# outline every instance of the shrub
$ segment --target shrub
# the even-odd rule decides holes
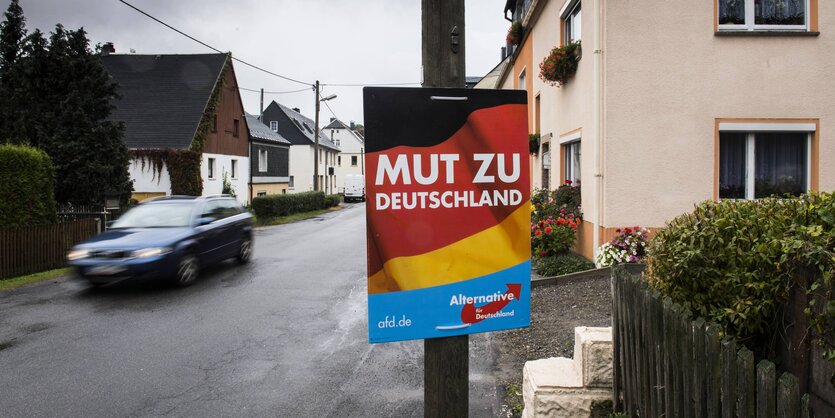
[[[581,49],[580,42],[569,43],[561,47],[557,47],[553,48],[549,55],[540,63],[540,78],[551,85],[562,86],[576,73],[578,65]]]
[[[777,336],[782,308],[786,302],[789,288],[795,283],[795,278],[806,277],[809,283],[808,292],[820,292],[832,308],[831,282],[835,258],[832,248],[835,243],[835,200],[831,194],[810,194],[795,200],[769,198],[755,201],[732,201],[706,202],[697,206],[694,212],[674,219],[650,241],[647,276],[651,286],[696,314],[715,321],[755,350],[771,350]],[[814,308],[815,298],[811,296],[807,313],[830,360],[835,360],[835,351],[831,339],[831,325],[835,310]]]
[[[341,203],[342,199],[341,195],[335,194],[333,195],[327,195],[325,198],[326,207],[328,207],[328,208],[337,206]]]
[[[592,269],[595,267],[593,263],[578,255],[568,253],[564,254],[542,258],[537,261],[536,268],[538,274],[545,277],[557,276]]]
[[[560,209],[564,209],[568,212],[574,213],[577,216],[581,217],[581,188],[579,182],[575,184],[572,180],[565,180],[565,183],[556,189],[553,193],[553,199],[555,203]]]
[[[604,267],[622,263],[637,263],[642,262],[646,254],[646,249],[648,232],[646,229],[636,226],[632,228],[617,229],[615,237],[609,242],[602,245],[598,250],[595,260],[595,264],[599,267]]]
[[[583,218],[580,205],[581,199],[579,184],[574,184],[568,179],[564,184],[552,192],[546,189],[539,189],[534,191],[531,198],[532,206],[532,220],[535,222],[549,218],[547,217],[557,218],[561,216],[566,217],[571,213],[571,218],[579,219]]]
[[[45,152],[29,146],[7,145],[0,145],[0,178],[4,179],[0,183],[0,228],[20,228],[32,225],[53,223],[57,222],[56,205],[54,194],[54,168],[51,160]]]
[[[538,134],[529,134],[529,153],[535,155],[537,155],[539,151],[541,135],[537,133]]]
[[[576,237],[576,231],[579,223],[579,219],[574,219],[573,214],[566,214],[563,210],[563,215],[556,218],[550,217],[531,224],[532,250],[535,257],[539,258],[568,253],[575,241]]]
[[[256,197],[252,200],[252,207],[258,219],[264,220],[280,216],[286,216],[292,214],[319,210],[327,208],[326,199],[323,192],[306,192],[302,193],[260,196]]]

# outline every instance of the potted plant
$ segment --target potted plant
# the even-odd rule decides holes
[[[523,26],[518,22],[514,22],[511,26],[506,37],[507,44],[513,45],[517,45],[521,42],[523,33]]]
[[[581,46],[579,42],[569,43],[561,47],[554,47],[551,52],[540,64],[540,78],[551,85],[562,86],[576,73],[579,61],[581,57]]]
[[[529,134],[529,150],[530,154],[537,155],[538,155],[540,144],[540,134],[536,133],[534,134]]]

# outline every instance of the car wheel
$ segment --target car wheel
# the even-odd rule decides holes
[[[191,253],[185,253],[180,259],[177,265],[177,269],[175,279],[177,286],[184,287],[190,285],[195,281],[199,274],[199,263],[197,257]]]
[[[241,241],[239,252],[238,251],[237,260],[239,264],[245,264],[249,262],[252,256],[253,249],[252,246],[252,238],[248,236]]]

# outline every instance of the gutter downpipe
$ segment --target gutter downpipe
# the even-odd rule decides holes
[[[603,225],[603,131],[602,109],[603,103],[603,90],[602,86],[603,82],[602,72],[603,68],[602,46],[603,26],[603,0],[595,0],[595,28],[594,49],[593,53],[594,59],[593,71],[594,83],[593,92],[594,102],[593,117],[595,125],[596,144],[595,147],[595,178],[596,196],[595,219],[596,223],[593,233],[593,254],[596,255],[598,249],[601,244],[601,237],[600,230]]]

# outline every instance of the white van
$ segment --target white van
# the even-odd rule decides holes
[[[354,200],[364,201],[366,200],[364,175],[352,174],[346,174],[344,182],[344,201],[346,202]]]

